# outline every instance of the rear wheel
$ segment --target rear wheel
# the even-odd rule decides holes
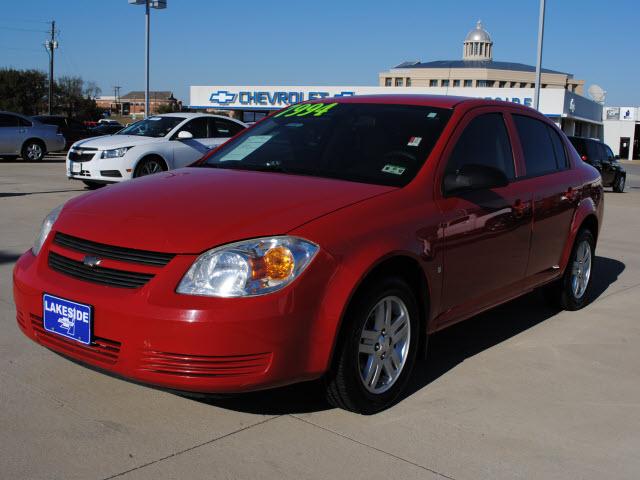
[[[625,192],[624,191],[626,181],[626,177],[623,175],[619,175],[616,179],[613,185],[613,191],[619,193]]]
[[[334,365],[326,379],[326,393],[328,401],[333,405],[348,410],[365,414],[372,414],[392,406],[406,386],[415,362],[419,336],[419,316],[417,302],[411,289],[402,278],[392,277],[382,279],[370,284],[357,294],[348,310],[336,351]]]
[[[28,140],[23,146],[21,153],[23,160],[32,161],[40,161],[43,159],[46,152],[44,144],[38,140]]]
[[[583,229],[578,234],[567,266],[564,274],[562,278],[550,285],[546,287],[547,296],[554,305],[566,310],[579,310],[585,306],[589,297],[592,273],[595,245],[595,241],[592,234],[589,230]]]
[[[167,170],[166,166],[164,162],[161,158],[155,157],[149,157],[142,159],[136,168],[134,174],[134,178],[153,174],[162,172]]]

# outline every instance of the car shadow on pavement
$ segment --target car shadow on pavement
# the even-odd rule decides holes
[[[16,262],[18,258],[23,254],[19,253],[16,253],[8,252],[1,250],[0,251],[0,264],[8,264],[6,263],[12,264]]]
[[[556,315],[560,310],[549,305],[541,290],[536,290],[517,299],[447,328],[432,335],[429,340],[427,357],[417,363],[412,379],[403,396],[405,398],[420,390],[464,361],[485,350],[490,348],[535,326]],[[597,256],[595,260],[594,271],[598,273],[593,276],[589,301],[590,304],[603,294],[609,286],[616,281],[625,268],[624,263],[610,258]]]
[[[0,198],[9,197],[13,197],[33,195],[46,194],[58,193],[77,192],[81,192],[86,190],[84,189],[71,189],[69,190],[61,190],[49,191],[27,192],[0,192]]]

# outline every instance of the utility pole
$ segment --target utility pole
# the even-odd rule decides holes
[[[53,101],[54,79],[54,50],[58,48],[58,43],[55,39],[56,32],[55,27],[55,21],[51,21],[50,39],[46,41],[44,45],[47,50],[49,54],[49,83],[48,106],[48,114],[51,115],[53,108]]]
[[[534,99],[534,109],[539,110],[541,79],[542,60],[543,42],[544,32],[545,10],[545,0],[540,0],[539,9],[538,41],[537,49],[536,77]]]

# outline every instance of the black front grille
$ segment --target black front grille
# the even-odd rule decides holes
[[[68,159],[77,162],[84,162],[92,160],[96,153],[98,149],[74,149],[69,151]]]
[[[85,240],[65,234],[57,232],[54,238],[54,243],[73,250],[85,253],[96,255],[102,258],[106,258],[120,261],[127,262],[158,266],[164,266],[176,255],[165,253],[147,251],[113,246]]]
[[[72,277],[99,284],[124,288],[139,288],[145,284],[155,276],[152,274],[126,271],[100,267],[90,267],[85,265],[81,262],[65,257],[54,252],[49,252],[48,261],[49,267],[56,271]]]

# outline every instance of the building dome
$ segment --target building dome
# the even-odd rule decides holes
[[[475,29],[471,30],[467,35],[464,42],[463,53],[463,60],[490,61],[492,60],[492,49],[493,43],[489,34],[483,27],[482,22],[478,21]]]

